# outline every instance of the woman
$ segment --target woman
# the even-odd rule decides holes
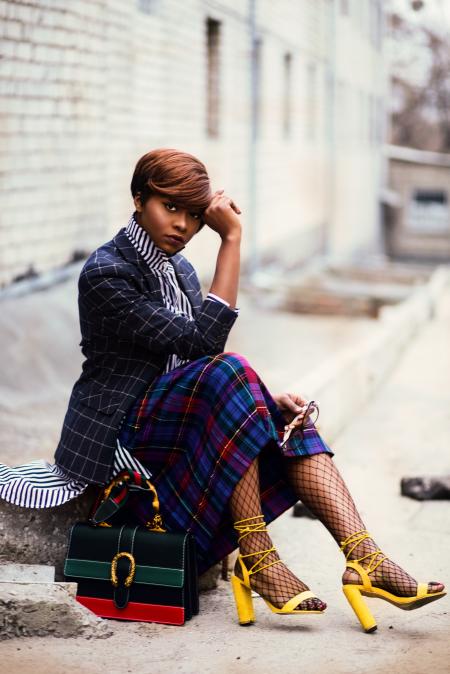
[[[300,499],[319,518],[339,544],[347,559],[343,580],[344,591],[367,632],[377,627],[361,596],[379,596],[403,608],[415,608],[444,595],[442,583],[419,584],[380,551],[368,532],[334,463],[332,452],[320,437],[308,415],[310,408],[300,394],[271,395],[244,356],[224,351],[227,337],[236,319],[241,236],[240,209],[221,189],[212,194],[206,167],[192,155],[171,149],[158,149],[143,156],[136,165],[131,185],[135,210],[126,227],[89,257],[79,278],[79,306],[84,360],[82,373],[73,388],[53,466],[37,465],[3,470],[2,497],[22,505],[41,507],[58,504],[80,493],[89,483],[104,484],[120,469],[130,464],[151,477],[159,494],[166,528],[188,530],[196,537],[200,573],[240,546],[232,581],[240,624],[254,622],[251,590],[262,596],[271,610],[278,613],[322,613],[327,607],[280,559],[265,526]],[[221,237],[213,281],[206,299],[202,300],[198,277],[190,264],[180,253],[205,224]],[[292,431],[288,441],[282,442],[285,429]]]

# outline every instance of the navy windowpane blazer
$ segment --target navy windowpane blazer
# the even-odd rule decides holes
[[[192,265],[179,253],[171,257],[178,281],[192,305],[194,319],[174,313],[165,307],[158,279],[142,256],[130,242],[123,227],[114,238],[94,251],[83,266],[79,280],[79,310],[82,352],[85,357],[80,378],[74,383],[54,461],[70,476],[89,483],[104,484],[111,477],[117,436],[122,420],[136,399],[164,369],[168,356],[173,353],[190,360],[223,352],[230,331],[237,317],[236,312],[221,303],[207,298],[203,300],[197,275]]]

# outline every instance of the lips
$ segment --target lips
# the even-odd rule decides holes
[[[174,242],[181,243],[179,244],[184,244],[184,239],[181,237],[177,235],[167,235],[167,239],[168,238]]]

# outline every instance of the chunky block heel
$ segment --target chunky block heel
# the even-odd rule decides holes
[[[245,586],[237,576],[233,575],[231,578],[231,583],[234,595],[238,615],[239,625],[248,625],[255,622],[255,617],[251,590]]]
[[[276,548],[272,548],[265,550],[261,550],[245,555],[239,555],[238,560],[241,569],[242,579],[234,574],[230,578],[237,609],[239,625],[251,625],[255,620],[252,596],[252,590],[249,577],[275,564],[283,562],[279,559],[267,564],[261,564]],[[301,609],[297,607],[304,601],[317,596],[308,590],[291,597],[281,608],[276,607],[266,599],[262,597],[266,604],[272,612],[279,614],[323,614],[323,610]],[[252,533],[266,531],[266,526],[262,515],[236,521],[233,525],[240,534],[238,542],[244,537]],[[245,558],[252,557],[256,555],[261,556],[248,570],[243,560]]]
[[[344,585],[343,590],[344,594],[366,633],[374,632],[377,628],[376,620],[368,608],[361,594],[360,589],[356,586],[348,585]]]
[[[351,546],[346,555],[347,562],[346,566],[359,574],[362,584],[343,584],[343,591],[346,597],[365,631],[372,632],[376,630],[377,624],[362,596],[382,599],[404,610],[413,610],[443,597],[446,593],[442,591],[432,593],[428,592],[428,583],[418,583],[416,595],[407,597],[399,596],[373,585],[369,575],[377,569],[387,557],[380,550],[376,550],[358,559],[347,559],[358,545],[366,539],[372,539],[366,529],[353,534],[340,543],[342,552],[347,546]],[[365,568],[359,563],[366,560],[367,568]]]

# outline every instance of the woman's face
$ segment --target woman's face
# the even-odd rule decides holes
[[[139,224],[149,235],[156,246],[169,254],[173,254],[184,248],[193,236],[198,232],[201,221],[201,214],[187,211],[174,203],[170,198],[152,194],[143,207],[138,196],[134,200],[137,213],[136,218]]]

